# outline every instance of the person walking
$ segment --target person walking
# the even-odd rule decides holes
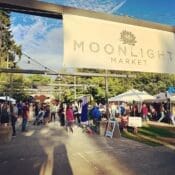
[[[6,102],[2,104],[1,111],[1,119],[0,123],[4,125],[9,124],[10,118],[9,114],[10,114],[9,106]]]
[[[74,122],[74,118],[73,111],[71,104],[68,104],[66,110],[66,129],[68,132],[68,127],[73,134],[73,128],[72,127]]]
[[[60,125],[63,126],[65,126],[65,112],[64,103],[61,103],[59,107],[58,113],[60,121]]]
[[[52,104],[50,108],[51,110],[51,121],[54,121],[55,123],[56,117],[57,106],[54,104]]]
[[[25,132],[26,132],[27,120],[28,122],[29,114],[29,106],[27,102],[25,102],[24,104],[23,102],[22,111],[22,130],[20,131]]]
[[[18,116],[18,109],[16,103],[14,103],[10,105],[11,120],[12,130],[13,131],[12,136],[16,136],[16,123]]]
[[[81,124],[85,126],[87,126],[89,124],[88,121],[88,100],[86,96],[84,96],[82,100],[81,107]]]
[[[47,104],[44,110],[44,117],[43,115],[44,120],[44,124],[48,124],[48,123],[50,120],[50,106],[48,105]]]
[[[143,121],[148,121],[148,108],[144,102],[142,105],[141,112]]]
[[[75,118],[78,125],[80,125],[80,117],[81,113],[80,115],[81,112],[79,113],[78,103],[76,102],[75,101],[72,105],[73,113]]]
[[[91,114],[93,119],[93,124],[94,124],[96,129],[95,129],[97,133],[100,133],[100,122],[102,115],[99,109],[99,107],[97,104],[95,105],[94,106],[91,110]]]
[[[163,105],[161,105],[160,108],[160,117],[158,121],[159,122],[160,122],[166,117],[165,113],[165,109]]]
[[[113,102],[110,107],[109,110],[110,114],[110,118],[115,118],[117,113],[117,105]]]
[[[102,114],[101,113],[99,109],[99,107],[96,103],[91,110],[91,114],[93,118],[93,123],[96,125],[101,119]]]

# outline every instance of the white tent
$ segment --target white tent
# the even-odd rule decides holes
[[[164,92],[160,92],[160,93],[155,95],[155,101],[160,102],[162,101],[166,101],[167,99],[167,94]]]
[[[108,101],[111,102],[117,101],[130,102],[136,101],[137,102],[141,102],[149,100],[154,100],[155,98],[155,97],[151,95],[144,91],[140,91],[135,89],[130,89],[132,90],[129,90],[121,94],[114,97],[109,98]]]
[[[175,96],[171,96],[170,99],[170,101],[175,102]]]
[[[16,100],[8,96],[0,96],[0,100],[4,101],[8,101],[14,103],[16,103]]]
[[[154,96],[155,98],[154,102],[158,102],[156,103],[161,102],[165,102],[169,99],[171,100],[169,101],[175,102],[175,96],[173,96],[169,94],[166,92],[159,92],[161,93],[157,94]]]

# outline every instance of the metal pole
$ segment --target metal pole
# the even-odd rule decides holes
[[[59,82],[59,101],[63,100],[61,98],[61,90],[60,79]]]
[[[106,68],[105,73],[105,94],[106,108],[106,113],[108,119],[109,117],[109,110],[108,97],[108,73],[107,75],[108,72]]]
[[[9,52],[7,56],[6,68],[8,69],[9,67]]]
[[[2,22],[0,20],[0,49],[2,45]]]
[[[12,97],[13,91],[13,80],[12,73],[10,73],[10,90],[9,97]]]
[[[74,99],[76,100],[77,99],[76,88],[76,76],[74,76]]]

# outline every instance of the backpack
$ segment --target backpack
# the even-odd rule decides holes
[[[99,119],[101,117],[101,113],[97,107],[94,107],[92,111],[91,112],[93,118],[95,119]]]

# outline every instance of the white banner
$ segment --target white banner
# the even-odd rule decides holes
[[[103,69],[114,70],[135,71],[148,72],[171,73],[175,73],[175,33],[154,29],[126,24],[98,19],[73,15],[65,14],[63,16],[64,38],[64,55],[63,66],[69,67]]]
[[[140,117],[136,117],[132,116],[128,118],[128,126],[133,127],[142,127],[142,118]]]

